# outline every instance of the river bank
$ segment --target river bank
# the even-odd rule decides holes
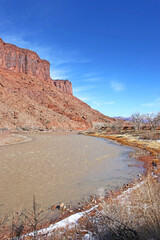
[[[4,131],[2,132],[0,132],[0,146],[10,145],[19,143],[28,142],[32,140],[32,139],[28,137],[23,135],[24,134],[20,132]]]
[[[95,208],[91,207],[91,212],[86,215],[82,216],[74,222],[68,223],[66,218],[65,225],[65,231],[67,228],[67,235],[64,232],[63,227],[59,232],[59,225],[54,235],[55,239],[61,239],[64,235],[66,240],[71,238],[67,237],[72,235],[72,239],[81,239],[85,240],[88,239],[125,239],[129,240],[138,239],[159,239],[160,229],[159,223],[160,219],[159,199],[160,197],[159,172],[159,154],[160,146],[159,141],[150,141],[138,140],[140,138],[129,135],[122,135],[118,134],[104,136],[98,133],[85,133],[86,135],[105,138],[118,142],[120,144],[130,146],[135,148],[134,156],[140,161],[142,161],[146,170],[144,175],[140,176],[141,177],[125,185],[117,191],[110,192],[109,196],[105,197],[103,194],[96,203]],[[75,235],[75,231],[74,227],[78,225],[78,235]],[[50,235],[52,232],[48,232],[53,228],[45,229],[46,233]],[[45,239],[53,239],[48,237]],[[43,231],[39,233],[43,234]],[[77,233],[77,226],[76,231]]]
[[[65,236],[65,239],[71,239],[67,236],[72,236],[72,239],[94,240],[97,239],[121,239],[130,240],[151,239],[158,240],[160,236],[160,210],[159,203],[160,195],[159,172],[159,152],[160,148],[159,141],[150,141],[138,140],[140,138],[129,135],[111,135],[105,136],[98,133],[90,134],[86,135],[105,138],[118,142],[118,143],[136,148],[135,156],[138,160],[143,162],[146,170],[145,174],[139,179],[127,184],[117,191],[111,192],[107,198],[103,194],[99,200],[98,206],[92,212],[86,216],[83,216],[81,220],[74,223]],[[60,232],[54,234],[55,239],[60,239],[65,234],[61,228]],[[79,223],[79,228],[78,232],[76,227],[77,236],[75,234],[75,230],[71,230]],[[65,230],[68,225],[66,223]],[[53,238],[45,238],[49,240]]]
[[[138,135],[135,136],[131,134],[105,134],[96,132],[92,133],[87,133],[86,131],[85,135],[89,135],[90,136],[103,138],[115,141],[121,144],[121,145],[125,145],[131,147],[135,147],[133,148],[143,150],[142,154],[140,154],[138,153],[136,157],[138,160],[143,161],[147,170],[152,170],[158,174],[160,173],[160,141],[152,140],[144,140],[140,139]]]

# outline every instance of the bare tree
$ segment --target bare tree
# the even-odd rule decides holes
[[[152,112],[151,114],[146,114],[145,117],[146,123],[150,129],[151,131],[153,129],[155,124],[154,125],[155,121],[155,116]]]
[[[160,112],[158,112],[156,118],[156,123],[157,123],[156,127],[159,126],[160,126]]]
[[[157,126],[159,125],[160,121],[160,113],[159,113],[156,115],[152,113],[150,114],[146,114],[145,116],[146,122],[150,128],[150,129],[155,131]]]
[[[115,123],[113,123],[114,127],[115,127],[115,131],[118,133],[120,133],[123,127],[123,122],[125,122],[121,119],[117,119]]]
[[[141,127],[144,123],[144,116],[137,112],[133,114],[131,115],[133,116],[131,116],[134,127],[137,132],[139,132]]]
[[[33,228],[33,238],[31,239],[37,239],[37,230],[38,226],[40,223],[41,221],[42,223],[42,219],[40,219],[41,215],[43,212],[40,207],[40,205],[36,203],[35,196],[33,196],[33,204],[32,211],[30,210],[26,210],[26,218],[28,222],[30,227],[31,227],[32,230]]]

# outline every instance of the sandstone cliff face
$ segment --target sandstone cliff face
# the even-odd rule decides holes
[[[89,128],[92,128],[95,123],[102,123],[111,122],[114,120],[93,109],[83,102],[72,95],[72,84],[67,80],[51,80],[50,75],[50,65],[48,61],[42,60],[39,57],[36,53],[26,49],[19,48],[11,44],[7,44],[0,39],[0,128],[31,130],[56,130],[60,129],[67,130],[85,130]]]
[[[26,130],[85,130],[93,127],[94,123],[103,123],[115,121],[113,119],[108,117],[93,109],[85,103],[70,94],[63,93],[50,81],[46,81],[34,76],[27,75],[23,73],[17,73],[7,70],[0,69],[0,129],[2,128]]]
[[[16,46],[11,44],[5,43],[1,38],[0,41],[0,68],[13,71],[17,73],[24,73],[38,77],[48,81],[50,80],[50,64],[48,61],[40,59],[40,58],[35,52],[25,49],[19,48]]]
[[[54,80],[54,84],[60,91],[64,93],[73,94],[72,89],[72,85],[70,81],[66,80]]]
[[[0,68],[5,70],[9,70],[13,72],[20,73],[24,73],[31,76],[36,76],[46,81],[50,81],[51,80],[50,75],[50,64],[48,61],[40,59],[40,57],[34,52],[30,50],[20,48],[12,44],[5,43],[1,38],[0,41]],[[55,80],[51,81],[59,90],[60,91],[64,93],[72,94],[72,83],[67,80]]]

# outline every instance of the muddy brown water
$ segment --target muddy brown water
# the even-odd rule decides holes
[[[102,187],[107,190],[114,189],[135,178],[138,174],[143,172],[143,168],[138,166],[137,165],[137,161],[129,157],[130,148],[121,146],[112,142],[112,141],[87,136],[70,134],[42,134],[38,133],[26,135],[32,139],[32,141],[28,142],[5,146],[0,146],[0,210],[5,208],[8,211],[16,210],[20,208],[31,207],[33,196],[34,195],[43,208],[47,208],[52,205],[62,202],[70,204],[74,204],[81,200],[86,199],[92,194],[97,194]]]

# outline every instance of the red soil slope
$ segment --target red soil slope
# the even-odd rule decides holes
[[[49,62],[40,59],[38,55],[34,52],[26,49],[22,49],[10,44],[6,44],[0,38],[0,128],[16,129],[37,130],[63,129],[68,130],[84,130],[92,127],[94,122],[109,122],[114,120],[108,117],[89,107],[89,106],[72,95],[72,86],[70,82],[66,80],[53,81],[50,77],[49,68]]]

